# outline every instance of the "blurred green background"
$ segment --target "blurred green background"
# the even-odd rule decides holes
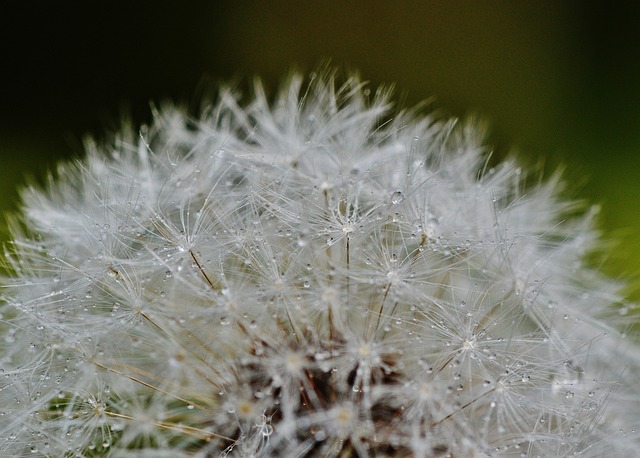
[[[435,96],[432,108],[457,117],[475,113],[491,123],[489,142],[500,155],[516,150],[526,163],[544,163],[547,171],[564,164],[571,195],[604,204],[600,224],[607,237],[620,241],[610,252],[605,266],[612,275],[633,279],[632,297],[640,300],[640,204],[640,36],[640,2],[528,1],[424,1],[420,2],[332,1],[267,1],[201,2],[86,2],[81,7],[62,2],[32,2],[5,8],[0,15],[1,84],[0,115],[0,211],[16,210],[18,191],[29,175],[37,181],[60,159],[82,156],[82,136],[98,135],[117,126],[123,113],[138,123],[149,120],[149,100],[173,99],[197,106],[198,95],[207,89],[205,81],[247,80],[259,74],[272,88],[292,66],[306,72],[330,58],[333,64],[356,70],[371,83],[396,82],[398,98],[408,105]],[[2,225],[0,240],[6,241],[6,231]]]

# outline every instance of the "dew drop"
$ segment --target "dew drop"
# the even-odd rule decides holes
[[[391,196],[391,200],[392,204],[397,205],[403,202],[405,197],[401,191],[395,191]]]

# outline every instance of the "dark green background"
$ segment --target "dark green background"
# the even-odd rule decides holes
[[[338,65],[357,70],[372,83],[397,82],[398,95],[409,105],[435,95],[433,107],[452,115],[478,114],[491,123],[490,141],[500,155],[515,150],[533,165],[543,161],[548,171],[564,163],[571,194],[604,204],[600,224],[607,236],[620,241],[607,260],[607,268],[616,276],[630,277],[640,286],[640,208],[638,204],[640,169],[640,6],[631,2],[536,1],[296,2],[134,2],[123,2],[87,2],[83,8],[59,2],[31,2],[19,7],[5,7],[0,16],[2,94],[0,105],[0,206],[3,211],[17,209],[17,190],[29,175],[37,180],[60,159],[82,155],[81,138],[87,134],[98,135],[117,126],[123,112],[139,123],[149,119],[148,101],[169,98],[197,105],[198,95],[207,89],[203,81],[242,80],[260,74],[272,88],[292,66],[307,72],[326,59]]]

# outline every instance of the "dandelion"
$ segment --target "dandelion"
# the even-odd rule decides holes
[[[26,188],[22,215],[11,220],[12,240],[3,257],[10,275],[3,280],[0,362],[0,453],[4,456],[210,457],[329,456],[343,457],[630,456],[638,451],[640,350],[625,334],[620,285],[596,273],[583,258],[599,245],[592,221],[596,211],[577,212],[576,204],[560,198],[561,179],[532,183],[513,160],[492,165],[477,125],[440,120],[411,111],[392,112],[388,90],[373,93],[355,76],[338,86],[330,73],[309,80],[294,75],[272,101],[257,84],[254,98],[246,104],[229,88],[196,120],[174,105],[155,110],[152,124],[139,130],[125,129],[103,145],[88,142],[86,159],[59,167],[46,189]]]

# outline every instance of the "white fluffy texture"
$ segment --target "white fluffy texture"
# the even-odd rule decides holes
[[[386,92],[371,95],[355,77],[337,89],[330,76],[315,76],[309,84],[294,76],[272,103],[257,85],[255,98],[246,107],[227,89],[200,120],[191,120],[181,110],[169,107],[154,113],[154,123],[137,134],[124,132],[105,147],[89,144],[86,160],[62,166],[47,190],[26,189],[22,219],[13,224],[13,243],[5,257],[15,275],[5,280],[0,368],[0,455],[5,456],[286,456],[454,456],[631,456],[639,450],[638,349],[617,331],[618,286],[584,266],[583,256],[597,245],[589,216],[571,217],[576,207],[558,197],[558,178],[530,187],[513,161],[490,168],[476,128],[407,113],[391,114]]]

